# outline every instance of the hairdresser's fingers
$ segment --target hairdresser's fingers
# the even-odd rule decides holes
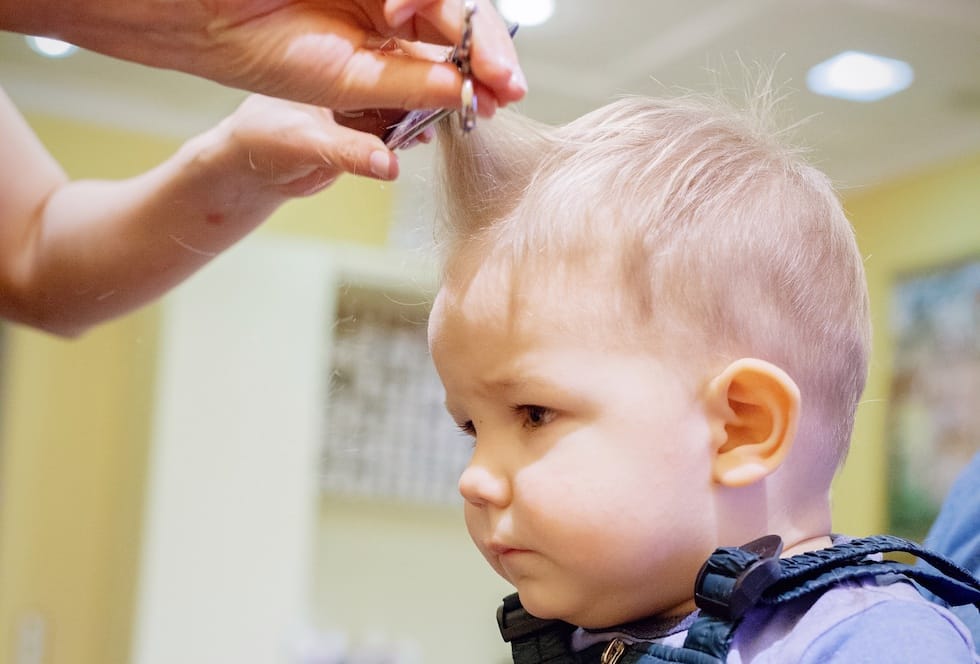
[[[338,78],[345,83],[334,88],[331,95],[321,101],[336,109],[348,110],[372,107],[406,109],[425,108],[461,108],[462,77],[454,65],[438,63],[402,55],[391,55],[368,50],[361,50],[354,54],[346,63]],[[474,83],[480,106],[480,115],[490,117],[499,105],[495,92],[478,80]]]
[[[419,60],[436,61],[442,62],[448,59],[452,49],[442,46],[427,43],[398,40],[398,51]],[[474,83],[474,91],[477,97],[478,114],[483,117],[492,117],[498,108],[500,104],[493,91],[477,79]],[[450,105],[446,107],[462,107],[462,96],[460,102],[454,106]]]
[[[343,173],[383,180],[392,180],[398,176],[399,169],[397,157],[385,147],[377,136],[345,127],[333,122],[323,122],[307,131],[304,136],[305,159],[308,165],[286,181],[278,182],[277,187],[284,194],[290,196],[305,196],[322,190]]]
[[[480,117],[489,118],[493,117],[500,105],[497,99],[488,88],[478,81],[474,85],[477,107],[477,112]]]
[[[500,102],[504,104],[520,100],[527,92],[527,83],[519,64],[516,51],[506,25],[489,0],[477,0],[477,10],[473,18],[473,42],[471,61],[474,76],[489,89]],[[385,14],[389,24],[396,28],[396,36],[429,43],[443,43],[448,39],[450,44],[457,44],[461,38],[463,26],[463,0],[388,0],[385,4]]]
[[[316,4],[296,3],[296,11],[304,20],[298,35],[296,21],[279,13],[238,28],[225,41],[239,43],[247,37],[251,46],[243,57],[230,47],[220,53],[228,63],[228,72],[235,72],[234,85],[245,89],[260,90],[263,94],[336,109],[381,108],[435,108],[458,104],[461,76],[453,64],[416,59],[393,50],[384,43],[394,41],[377,32],[369,17],[353,17],[335,12],[315,13]],[[384,28],[383,18],[378,8],[378,20]],[[227,81],[229,76],[218,78]]]
[[[402,39],[390,40],[394,42],[396,50],[407,55],[419,60],[426,60],[434,62],[445,62],[449,60],[453,49],[449,46]]]
[[[269,187],[286,196],[308,195],[322,189],[344,172],[385,180],[395,179],[398,173],[397,158],[377,136],[339,125],[329,109],[251,94],[238,109],[214,130],[219,148],[216,153],[227,155],[233,168],[240,167],[259,182],[259,186]]]

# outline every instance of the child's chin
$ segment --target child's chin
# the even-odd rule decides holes
[[[517,589],[523,606],[526,611],[537,618],[548,620],[553,619],[571,621],[568,614],[567,608],[556,602],[554,596],[542,596],[538,593],[525,589],[523,592],[519,586]]]

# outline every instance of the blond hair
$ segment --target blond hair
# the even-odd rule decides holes
[[[504,111],[466,137],[451,127],[441,128],[444,200],[440,241],[449,257],[475,242],[484,246],[487,260],[502,258],[518,266],[537,261],[579,270],[598,256],[618,271],[619,294],[609,294],[617,315],[639,325],[645,339],[696,350],[705,363],[757,356],[783,367],[799,385],[804,402],[802,430],[819,431],[821,455],[835,469],[847,451],[856,406],[865,383],[870,332],[863,266],[852,230],[830,181],[770,130],[768,96],[749,110],[738,110],[721,99],[687,96],[663,99],[632,97],[617,101],[561,127],[549,127]]]

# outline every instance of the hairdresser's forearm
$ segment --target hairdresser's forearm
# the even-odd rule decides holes
[[[119,182],[77,181],[57,189],[43,209],[40,230],[30,248],[34,263],[19,299],[24,304],[19,320],[57,334],[72,336],[97,323],[130,311],[164,293],[260,224],[286,197],[256,177],[252,179],[226,164],[223,155],[210,155],[206,137],[191,141],[166,163],[139,177]]]
[[[16,32],[58,38],[101,53],[149,65],[177,69],[187,69],[191,60],[209,46],[209,36],[204,29],[208,24],[206,3],[189,0],[0,0],[0,29]]]

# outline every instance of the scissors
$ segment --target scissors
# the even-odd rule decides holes
[[[473,0],[468,0],[465,5],[463,33],[459,44],[452,51],[447,61],[454,63],[463,75],[463,84],[461,94],[462,107],[461,114],[463,131],[468,132],[475,128],[477,113],[477,98],[475,94],[470,65],[470,55],[473,33],[472,18],[477,6]],[[407,144],[426,129],[454,112],[451,108],[410,111],[381,137],[389,149],[394,150]],[[519,26],[515,22],[507,26],[512,39]]]

